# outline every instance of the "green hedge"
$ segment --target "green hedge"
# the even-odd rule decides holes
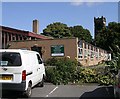
[[[56,67],[47,67],[46,69],[47,81],[52,83],[55,84],[59,85],[60,84],[67,84],[71,83],[73,84],[78,83],[76,84],[81,83],[97,83],[106,85],[113,84],[112,74],[111,73],[107,73],[107,69],[103,68],[85,68],[79,67],[78,69],[78,65],[76,61],[73,61],[67,58],[52,58],[47,61],[46,60],[47,65],[51,65]]]
[[[53,59],[49,59],[46,63],[48,64],[46,65],[51,65],[56,67],[52,67],[46,68],[47,81],[49,81],[55,84],[68,84],[69,82],[73,82],[74,78],[74,75],[76,71],[77,63],[76,61],[73,61],[67,58],[59,58],[55,59],[57,58],[51,58]]]

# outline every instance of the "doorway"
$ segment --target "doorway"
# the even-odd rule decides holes
[[[36,46],[34,46],[30,48],[32,49],[30,50],[38,52],[41,56],[42,59],[42,47]]]

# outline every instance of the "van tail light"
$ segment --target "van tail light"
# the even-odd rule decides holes
[[[26,70],[25,70],[23,71],[22,72],[22,80],[26,80]]]

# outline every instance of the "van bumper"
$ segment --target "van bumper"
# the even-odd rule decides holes
[[[21,82],[23,83],[17,83],[19,84],[13,83],[0,83],[0,90],[6,90],[19,91],[25,91],[26,86],[26,82]]]

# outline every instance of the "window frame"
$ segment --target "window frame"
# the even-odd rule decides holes
[[[38,64],[42,64],[43,62],[39,54],[36,54],[38,62]]]

